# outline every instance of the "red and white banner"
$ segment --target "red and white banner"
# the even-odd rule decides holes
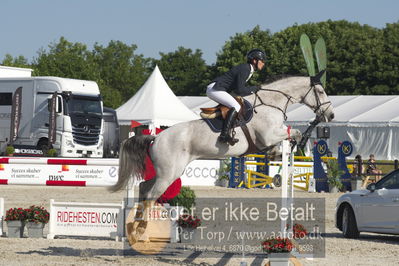
[[[30,185],[63,186],[94,186],[101,187],[114,185],[118,179],[118,169],[119,163],[118,159],[97,159],[93,158],[83,159],[68,159],[54,158],[32,157],[0,157],[0,185]],[[183,186],[214,186],[219,174],[220,160],[195,160],[187,166],[181,178]]]
[[[43,158],[27,158],[19,157],[11,158],[5,157],[0,159],[0,184],[7,185],[36,185],[59,186],[97,186],[101,187],[114,185],[117,181],[118,177],[118,159],[65,159]]]

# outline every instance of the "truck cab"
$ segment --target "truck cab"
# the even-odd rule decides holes
[[[12,98],[17,88],[22,87],[21,104],[21,114],[17,137],[12,144],[41,149],[45,155],[49,148],[54,148],[60,157],[103,157],[103,124],[102,120],[103,112],[103,106],[98,85],[93,81],[80,80],[54,77],[13,77],[11,78],[0,78],[0,118],[2,114],[5,119],[0,119],[0,144],[3,151],[5,143],[9,142]],[[49,133],[51,108],[49,108],[51,99],[56,94],[55,123],[55,139],[54,143],[49,143]],[[3,98],[3,106],[1,103]]]

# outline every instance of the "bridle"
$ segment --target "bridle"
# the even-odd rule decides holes
[[[284,121],[288,120],[287,119],[287,115],[286,114],[288,106],[290,102],[294,103],[293,98],[295,101],[295,98],[289,95],[284,92],[277,90],[268,89],[264,89],[260,88],[260,90],[274,92],[280,93],[284,95],[287,99],[287,101],[284,108],[281,108],[277,106],[269,104],[264,103],[262,99],[258,94],[256,91],[255,96],[256,96],[253,105],[253,110],[255,114],[257,113],[256,108],[257,107],[262,106],[262,105],[274,108],[282,112],[284,117]],[[260,102],[260,104],[256,105],[256,101],[259,100]]]
[[[255,95],[255,99],[253,105],[253,109],[254,113],[257,113],[256,108],[257,107],[262,106],[262,105],[271,107],[281,111],[284,117],[284,121],[288,120],[287,119],[287,115],[286,114],[289,103],[293,103],[298,102],[304,104],[314,111],[314,113],[316,113],[320,110],[322,106],[327,104],[332,105],[331,101],[327,101],[323,103],[321,103],[320,98],[316,90],[316,85],[320,84],[321,85],[320,83],[314,82],[311,78],[311,84],[309,89],[305,95],[299,100],[298,100],[284,92],[278,90],[268,89],[264,89],[260,88],[260,90],[280,93],[280,94],[284,95],[287,99],[287,100],[283,108],[274,105],[268,104],[263,102],[262,98],[261,98],[256,91]],[[306,103],[305,100],[308,96],[311,91],[313,91],[314,97],[315,95],[316,106],[312,106]],[[328,108],[327,108],[318,116],[323,116],[325,112]],[[260,100],[260,104],[256,104],[256,100]]]
[[[322,106],[327,104],[330,105],[324,110],[327,110],[329,106],[331,106],[332,105],[331,101],[327,101],[323,103],[321,103],[320,98],[316,90],[316,85],[322,85],[320,81],[316,81],[311,78],[311,83],[310,88],[303,98],[302,98],[300,103],[302,103],[309,107],[309,108],[313,110],[314,113],[317,113]],[[315,107],[311,106],[304,101],[312,89],[315,97],[316,105]],[[323,111],[322,110],[321,115],[324,115],[325,111]]]

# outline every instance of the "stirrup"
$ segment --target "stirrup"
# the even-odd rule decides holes
[[[238,144],[239,140],[235,138],[235,133],[234,128],[231,133],[231,137],[229,134],[228,137],[228,143],[232,146],[234,146],[237,142]]]
[[[224,137],[222,134],[218,137],[218,141],[223,143],[227,143],[232,146],[233,146],[238,142],[240,141],[233,136],[235,136],[235,132],[233,131],[231,136],[228,134],[227,133]]]
[[[235,138],[233,138],[229,136],[224,137],[220,136],[218,137],[218,141],[223,143],[227,143],[232,146],[234,146],[238,141],[239,143],[239,140]]]
[[[239,140],[235,138],[230,138],[229,137],[228,142],[231,146],[234,146],[237,142],[238,144]]]

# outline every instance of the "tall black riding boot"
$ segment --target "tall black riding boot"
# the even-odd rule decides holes
[[[235,120],[236,120],[238,114],[235,109],[236,108],[232,108],[228,111],[226,119],[224,121],[222,130],[220,136],[218,137],[218,141],[225,143],[230,143],[228,144],[233,145],[238,142],[238,139],[233,138],[235,137],[230,136],[231,129],[233,128]]]

